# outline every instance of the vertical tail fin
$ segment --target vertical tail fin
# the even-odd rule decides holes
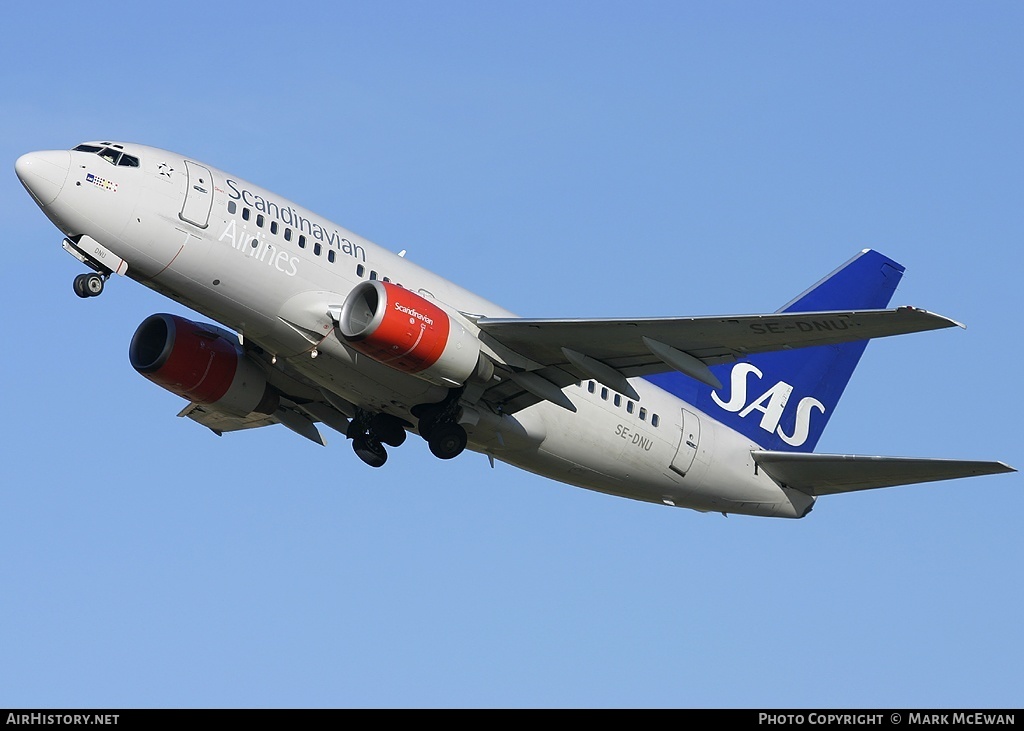
[[[713,389],[679,373],[665,373],[647,377],[653,383],[674,394],[769,450],[812,451],[817,443],[867,345],[867,340],[840,344],[758,354],[735,363],[716,366],[710,369],[723,384],[722,389]],[[875,251],[866,249],[783,307],[778,312],[805,312],[886,308],[904,272],[903,266]]]

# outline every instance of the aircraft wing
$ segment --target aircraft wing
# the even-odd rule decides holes
[[[253,412],[245,416],[237,416],[204,404],[191,403],[178,413],[178,417],[187,417],[208,428],[219,436],[223,433],[280,424],[294,432],[320,445],[327,445],[316,426],[317,421],[323,423],[344,434],[348,423],[348,418],[328,404],[321,402],[298,404],[282,397],[280,405],[273,414],[261,414]]]
[[[945,317],[912,306],[893,309],[781,313],[757,315],[669,318],[611,319],[556,319],[480,318],[477,322],[484,341],[526,359],[531,363],[519,366],[560,389],[579,380],[594,379],[626,395],[631,395],[624,378],[678,370],[716,388],[721,385],[707,366],[733,361],[755,353],[835,344],[963,325]],[[522,409],[540,399],[545,387],[528,389],[521,376],[516,383],[507,379],[487,392],[486,398],[509,412]]]
[[[208,428],[220,437],[223,433],[271,425],[278,423],[271,415],[253,413],[243,417],[235,416],[199,403],[191,403],[177,414],[181,417],[187,417]]]
[[[1017,471],[1003,462],[975,461],[803,453],[768,451],[753,451],[752,455],[757,465],[778,482],[812,496],[816,496],[895,486]]]

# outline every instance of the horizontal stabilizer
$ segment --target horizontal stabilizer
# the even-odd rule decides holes
[[[813,496],[827,495],[854,491],[1017,471],[1001,462],[824,454],[769,451],[755,451],[751,453],[758,466],[779,483]]]

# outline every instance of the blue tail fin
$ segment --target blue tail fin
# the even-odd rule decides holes
[[[649,375],[648,380],[674,394],[769,450],[813,451],[866,346],[867,340],[841,344],[758,354],[735,363],[714,366],[710,369],[723,384],[721,389],[713,389],[677,372]],[[803,312],[886,308],[904,272],[903,266],[875,251],[865,250],[786,305],[778,312]]]

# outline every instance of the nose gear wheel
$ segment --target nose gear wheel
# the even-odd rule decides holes
[[[79,297],[84,298],[94,297],[100,295],[104,288],[104,283],[105,277],[97,273],[86,273],[77,275],[73,282],[73,288],[75,292]]]

